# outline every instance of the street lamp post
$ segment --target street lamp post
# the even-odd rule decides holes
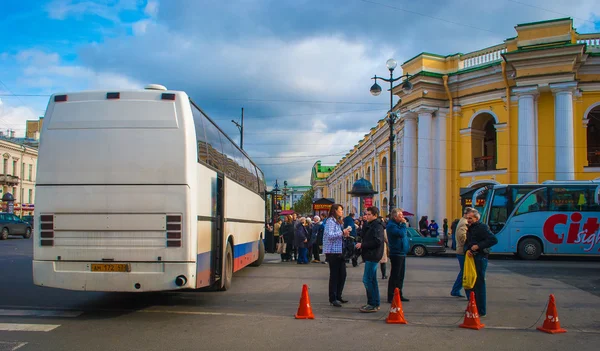
[[[240,124],[233,120],[230,122],[234,123],[240,132],[240,149],[243,149],[243,143],[244,125],[244,108],[242,108],[241,111],[241,124]]]
[[[404,82],[401,86],[405,93],[409,93],[412,89],[412,85],[409,81],[409,74],[402,75],[396,78],[393,77],[393,71],[397,66],[397,62],[393,59],[386,60],[386,65],[390,73],[390,79],[375,76],[372,78],[375,82],[370,89],[371,94],[374,96],[379,96],[382,90],[377,83],[377,78],[390,83],[390,107],[387,120],[389,127],[389,146],[390,150],[389,157],[390,160],[389,165],[389,209],[388,214],[391,214],[392,209],[395,207],[394,198],[394,188],[395,184],[394,177],[394,170],[395,166],[393,158],[393,145],[395,137],[393,128],[398,116],[393,110],[393,94],[392,90],[394,82],[398,81],[404,77]]]
[[[274,186],[272,190],[272,211],[271,218],[272,216],[273,225],[274,225],[278,216],[277,199],[277,193],[278,193],[280,189],[279,188],[278,181],[277,178]]]
[[[287,208],[287,193],[289,189],[287,186],[288,185],[287,181],[284,181],[284,188],[282,189],[283,193],[282,193],[284,201],[284,210],[288,209]]]

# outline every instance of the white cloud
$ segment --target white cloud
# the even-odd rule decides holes
[[[119,20],[117,12],[108,5],[101,3],[96,3],[92,1],[59,0],[56,0],[47,5],[46,10],[50,18],[54,19],[63,20],[69,17],[73,17],[80,18],[84,15],[92,14],[109,20],[117,23]]]
[[[148,25],[150,24],[150,21],[148,20],[142,20],[135,22],[132,26],[132,28],[134,35],[142,35],[146,33]]]
[[[25,134],[25,129],[26,121],[38,119],[39,115],[32,108],[23,106],[13,107],[4,103],[0,99],[0,131],[6,135],[6,130],[8,129],[15,130],[15,137],[23,137]]]
[[[159,4],[158,1],[149,0],[144,10],[144,13],[149,16],[152,17],[156,17],[158,13],[159,8]]]

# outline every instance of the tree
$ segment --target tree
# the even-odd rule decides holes
[[[314,189],[311,188],[311,189],[304,193],[302,197],[295,203],[292,209],[297,213],[302,214],[308,214],[312,213],[312,203],[314,195]]]

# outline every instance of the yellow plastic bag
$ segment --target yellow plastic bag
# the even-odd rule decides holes
[[[466,290],[471,290],[474,286],[477,278],[477,274],[473,256],[466,254],[465,257],[463,272],[463,288]]]

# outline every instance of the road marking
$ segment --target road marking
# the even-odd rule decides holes
[[[0,341],[0,351],[15,351],[24,346],[28,343],[26,342],[6,342]]]
[[[53,330],[59,327],[61,325],[39,324],[27,324],[5,323],[0,323],[0,331],[23,331],[44,332],[48,332]]]
[[[27,317],[31,316],[36,317],[53,317],[74,318],[79,316],[84,312],[80,311],[41,310],[7,309],[0,309],[0,316],[10,316]]]

